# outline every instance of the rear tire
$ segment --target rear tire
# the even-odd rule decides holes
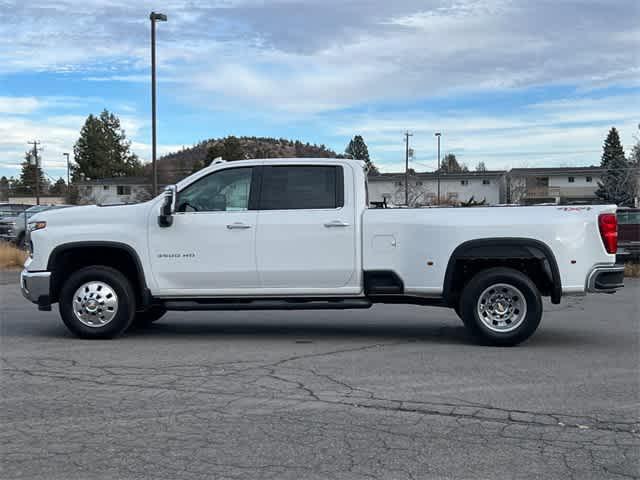
[[[134,292],[130,282],[120,271],[104,266],[90,266],[74,272],[64,284],[61,290],[59,298],[59,310],[63,321],[69,330],[80,338],[93,339],[104,339],[116,337],[124,332],[132,323],[136,309]]]
[[[485,344],[497,346],[514,346],[528,339],[535,331],[540,323],[543,309],[541,297],[536,285],[525,275],[516,270],[508,268],[494,268],[478,272],[464,288],[459,305],[462,320],[473,336]]]

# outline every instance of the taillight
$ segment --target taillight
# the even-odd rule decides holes
[[[603,213],[605,214],[600,214],[598,219],[600,234],[607,253],[614,254],[617,252],[617,219],[615,214],[609,213]]]

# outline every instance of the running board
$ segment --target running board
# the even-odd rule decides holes
[[[296,298],[289,298],[285,299],[255,299],[251,300],[233,299],[215,299],[185,300],[173,299],[164,301],[164,305],[167,310],[180,311],[243,310],[320,310],[363,309],[370,308],[372,303],[369,299],[363,298],[346,299]]]

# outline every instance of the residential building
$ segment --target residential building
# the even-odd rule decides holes
[[[599,167],[560,167],[556,168],[515,168],[510,171],[508,180],[509,200],[512,203],[534,204],[541,203],[555,203],[559,204],[574,203],[596,203],[600,201],[594,193],[605,170]]]
[[[79,203],[86,204],[134,203],[150,199],[152,186],[150,180],[146,177],[114,177],[100,179],[83,181],[76,184],[78,188],[79,198]]]
[[[409,175],[409,183],[408,194],[410,206],[447,205],[456,205],[467,202],[472,199],[477,202],[484,202],[489,205],[505,203],[506,199],[506,171],[485,171],[483,172],[437,173],[417,173]],[[369,189],[369,197],[371,202],[385,202],[390,205],[405,205],[405,175],[401,173],[385,173],[368,177]],[[438,182],[440,186],[440,200],[438,203]]]

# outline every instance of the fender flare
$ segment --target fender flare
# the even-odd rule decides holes
[[[552,284],[551,301],[555,304],[559,304],[562,294],[562,287],[560,274],[556,258],[548,245],[541,241],[527,238],[509,237],[497,237],[495,238],[486,238],[467,241],[456,247],[449,259],[445,275],[443,290],[443,295],[446,303],[452,305],[455,295],[453,291],[456,263],[460,260],[483,259],[529,259],[534,258],[542,261],[544,270]]]
[[[135,249],[129,245],[124,243],[111,241],[80,241],[78,242],[70,242],[61,244],[55,247],[50,254],[47,264],[47,269],[54,276],[56,271],[59,267],[58,263],[65,252],[83,248],[108,248],[124,252],[130,256],[134,261],[134,266],[137,274],[136,285],[139,288],[142,305],[146,305],[150,303],[151,299],[150,291],[147,285],[144,270],[139,256]]]

